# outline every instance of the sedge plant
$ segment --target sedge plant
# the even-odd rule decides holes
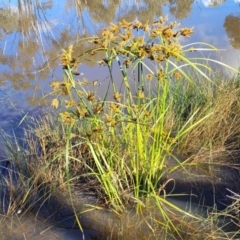
[[[67,180],[70,186],[72,180],[69,166],[73,163],[80,163],[84,165],[84,171],[78,173],[82,178],[86,176],[97,179],[101,186],[105,203],[117,211],[123,211],[127,203],[136,203],[138,211],[144,204],[144,197],[153,197],[159,208],[163,212],[162,204],[167,205],[168,201],[159,195],[161,191],[160,183],[166,171],[170,171],[174,169],[166,169],[167,157],[172,154],[177,143],[191,130],[211,115],[210,113],[198,119],[194,118],[200,109],[195,109],[181,125],[175,126],[174,122],[168,121],[173,102],[172,93],[174,89],[173,83],[186,81],[190,84],[194,84],[186,69],[190,68],[205,78],[210,80],[206,73],[211,71],[210,67],[203,62],[207,59],[192,58],[188,55],[199,50],[218,51],[213,46],[201,43],[204,47],[198,48],[193,44],[186,46],[180,44],[181,38],[189,38],[193,32],[192,28],[180,28],[176,22],[169,22],[167,18],[161,17],[152,24],[142,23],[137,20],[133,22],[122,21],[102,29],[100,35],[85,39],[76,44],[92,46],[79,56],[74,57],[74,45],[70,46],[62,52],[60,58],[64,73],[64,82],[52,82],[53,93],[58,93],[57,97],[52,100],[52,107],[59,108],[59,102],[64,102],[64,109],[60,114],[61,119],[68,129],[68,138],[65,153],[65,168]],[[108,69],[110,81],[103,98],[97,95],[98,81],[91,81],[79,75],[77,69],[80,63],[92,58],[95,54],[102,56],[98,64]],[[69,154],[70,150],[80,147],[88,152],[87,159]],[[114,64],[119,67],[122,81],[121,88],[114,80]],[[131,72],[137,72],[137,88],[132,85]],[[78,132],[78,141],[72,141]],[[178,167],[185,167],[179,161]]]

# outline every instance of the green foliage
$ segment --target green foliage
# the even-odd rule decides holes
[[[87,171],[79,174],[88,174],[95,177],[100,183],[105,194],[108,204],[118,211],[123,210],[128,201],[137,203],[138,209],[144,204],[140,199],[144,196],[157,196],[159,192],[159,184],[166,172],[166,158],[172,154],[175,147],[185,135],[211,115],[210,112],[200,118],[196,118],[199,108],[189,109],[188,105],[190,94],[186,100],[176,93],[181,90],[181,85],[185,79],[190,85],[194,84],[186,69],[190,68],[199,74],[208,79],[206,72],[211,71],[208,65],[204,64],[205,59],[192,58],[188,55],[200,49],[196,48],[194,44],[183,46],[179,44],[180,38],[185,37],[189,38],[193,31],[189,28],[179,28],[177,22],[168,22],[167,18],[161,18],[151,25],[137,21],[131,22],[123,21],[102,29],[101,35],[86,39],[82,39],[81,44],[87,44],[92,45],[92,49],[85,52],[77,58],[73,58],[74,48],[73,44],[64,50],[60,56],[64,72],[64,83],[52,82],[52,88],[59,96],[52,101],[52,106],[57,109],[64,98],[66,111],[60,113],[62,121],[72,129],[72,134],[77,130],[81,136],[81,140],[86,146],[91,164],[86,164]],[[98,82],[93,80],[92,92],[87,89],[91,81],[83,77],[79,80],[75,80],[75,75],[79,75],[77,68],[81,61],[96,54],[100,54],[102,59],[97,63],[109,69],[110,82],[102,99],[97,96]],[[120,88],[114,80],[113,63],[118,65],[122,78],[122,84]],[[80,161],[76,156],[72,156],[66,153],[66,176],[70,179],[68,164],[72,161]],[[132,88],[130,74],[133,70],[138,72],[137,89]],[[205,44],[205,50],[217,51],[212,45]],[[182,105],[173,113],[172,109],[177,106],[176,101]],[[166,202],[162,197],[156,197],[160,203]],[[184,119],[184,121],[177,121],[177,127],[174,120]],[[180,161],[178,167],[183,167]],[[108,95],[113,91],[113,96]],[[168,121],[171,114],[172,120]]]

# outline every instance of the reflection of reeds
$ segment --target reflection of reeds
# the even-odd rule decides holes
[[[57,53],[60,49],[61,42],[71,41],[71,38],[67,32],[63,30],[61,36],[55,36],[53,32],[54,24],[50,22],[45,12],[46,8],[38,1],[25,1],[17,1],[17,9],[12,9],[11,6],[1,9],[1,15],[4,15],[4,21],[1,22],[4,29],[6,29],[5,33],[6,37],[14,32],[14,41],[10,44],[6,42],[5,57],[0,60],[9,66],[11,70],[6,70],[2,72],[3,78],[7,79],[12,82],[14,89],[18,90],[20,89],[25,91],[30,89],[39,83],[38,79],[46,80],[52,68],[56,65],[56,61],[53,60],[57,58]],[[42,98],[42,94],[40,97],[36,95],[36,99]],[[35,101],[29,101],[29,105]],[[32,99],[32,96],[25,99]],[[18,52],[14,52],[16,48]],[[50,46],[52,49],[48,50]],[[52,42],[51,46],[48,45]],[[52,7],[50,5],[46,7]]]

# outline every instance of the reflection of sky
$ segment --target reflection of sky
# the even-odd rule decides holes
[[[233,0],[229,0],[217,7],[212,8],[203,7],[199,8],[196,4],[192,5],[194,6],[193,12],[196,14],[192,14],[188,19],[184,20],[185,25],[189,26],[189,22],[194,28],[195,34],[191,38],[191,42],[202,41],[211,44],[221,49],[222,49],[219,55],[220,56],[220,60],[234,67],[239,68],[239,61],[240,51],[232,48],[229,44],[229,40],[226,32],[223,26],[226,16],[231,14],[235,14],[237,11],[240,12],[240,8],[236,8],[236,4]]]
[[[226,9],[222,8],[200,9],[199,9],[197,5],[194,5],[193,14],[187,19],[183,21],[183,24],[187,26],[194,26],[194,31],[196,33],[192,35],[191,40],[191,41],[195,42],[196,41],[200,41],[207,42],[207,43],[215,45],[220,48],[221,47],[226,44],[226,39],[222,36],[226,36],[225,30],[223,27],[224,21],[227,14],[226,13]]]
[[[196,39],[200,39],[212,44],[216,44],[220,47],[226,44],[225,30],[222,26],[223,26],[226,15],[233,13],[237,10],[235,0],[227,0],[225,3],[224,0],[203,0],[197,1],[193,4],[193,11],[189,14],[188,18],[182,21],[185,26],[194,26],[196,33],[192,40]],[[96,23],[92,22],[91,17],[87,9],[83,9],[82,16],[83,22],[79,21],[73,8],[66,10],[65,1],[58,1],[54,0],[52,9],[49,8],[44,10],[44,17],[40,15],[39,24],[39,31],[42,32],[48,33],[57,39],[63,29],[67,28],[74,33],[79,32],[80,28],[82,33],[86,30],[94,35],[103,25],[102,23]],[[129,1],[122,1],[122,3],[116,12],[116,17],[127,9],[131,9],[135,5],[139,9],[146,7],[147,5],[141,2]],[[220,5],[216,7],[207,7],[214,2],[219,2]],[[11,5],[15,8],[17,7],[17,0],[11,1]],[[164,5],[163,10],[167,15],[168,7]],[[7,36],[9,42],[13,42],[12,36]],[[108,1],[103,1],[106,6]],[[17,49],[11,48],[13,52]],[[4,4],[0,4],[0,6]]]
[[[239,3],[240,1],[240,0],[201,0],[201,3],[206,7],[217,7],[215,6],[219,7],[221,5],[225,7],[229,7],[228,6],[232,7],[234,3],[235,1],[235,3]]]
[[[239,61],[240,51],[232,48],[229,44],[229,40],[226,31],[223,26],[226,16],[240,12],[240,7],[236,9],[236,3],[232,0],[228,0],[216,7],[210,7],[204,6],[204,4],[214,2],[206,0],[201,2],[197,1],[192,5],[192,11],[187,18],[181,21],[181,27],[194,27],[194,33],[189,40],[184,38],[182,44],[188,44],[194,42],[204,42],[212,45],[222,50],[219,53],[220,60],[238,69]],[[216,54],[208,52],[203,52],[205,57],[215,57]],[[164,12],[166,13],[167,5]],[[219,3],[224,2],[220,0]],[[169,18],[171,19],[171,15]]]
[[[239,51],[229,46],[229,40],[223,26],[226,16],[230,14],[235,14],[240,12],[239,1],[235,0],[219,1],[219,6],[215,7],[211,7],[213,1],[209,0],[199,0],[192,4],[192,12],[188,14],[187,19],[181,20],[181,26],[191,27],[194,26],[195,33],[191,36],[190,40],[184,40],[184,44],[201,41],[208,43],[225,50],[220,53],[222,60],[236,67],[239,66]],[[96,22],[92,19],[87,7],[83,8],[81,14],[77,13],[74,8],[67,8],[66,1],[52,0],[52,8],[37,9],[37,20],[38,18],[37,28],[42,42],[46,51],[51,47],[48,43],[49,39],[58,41],[62,32],[67,29],[68,34],[77,37],[87,32],[93,34],[95,34],[106,24],[102,22]],[[23,39],[22,33],[14,32],[13,33],[5,34],[0,42],[1,54],[16,56],[18,55],[18,42]],[[143,8],[148,5],[142,1],[137,1],[123,0],[120,6],[116,9],[115,17],[112,21],[116,21],[117,17],[126,15],[134,5],[138,10]],[[27,94],[34,95],[30,90],[28,91],[18,91],[15,95],[15,99],[18,103],[18,108],[21,109],[20,104],[23,109],[27,109],[27,103],[24,99]],[[11,1],[0,1],[0,7],[11,7],[16,13],[18,4],[17,0]],[[93,71],[91,67],[86,67],[85,69],[86,77],[88,74],[90,79],[96,78],[96,72],[100,71],[97,66]],[[0,74],[6,71],[13,71],[5,64],[0,64]],[[34,56],[34,61],[44,60],[39,53]],[[97,76],[100,80],[105,78],[105,73],[100,72]],[[163,6],[163,11],[166,15],[169,10],[169,6]],[[50,83],[46,81],[45,83],[41,83],[47,90]],[[56,79],[53,73],[53,76],[46,76],[49,81]],[[168,19],[174,19],[170,14]],[[105,6],[107,6],[107,1],[104,1]],[[133,16],[133,20],[137,18],[137,16]],[[100,87],[105,88],[104,83]],[[48,1],[39,1],[43,3]],[[37,3],[33,6],[37,7]],[[68,42],[64,42],[64,44],[68,44]],[[62,48],[67,46],[61,46]]]
[[[203,0],[200,2],[202,2],[204,6],[208,7],[211,6],[209,7],[214,6],[218,6],[224,3],[226,1],[224,0]]]

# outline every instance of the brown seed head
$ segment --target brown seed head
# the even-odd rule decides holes
[[[119,26],[122,28],[129,29],[132,27],[133,23],[131,22],[127,22],[125,19],[121,22],[119,22]]]
[[[143,24],[139,21],[137,19],[133,25],[133,29],[137,29],[138,30],[143,28]]]
[[[177,80],[178,78],[178,80],[182,78],[181,74],[178,72],[174,72],[173,75]]]
[[[190,37],[190,34],[194,33],[193,30],[193,28],[184,28],[180,29],[180,35],[181,35],[188,38]]]
[[[117,92],[116,92],[113,97],[114,97],[114,98],[116,102],[120,102],[121,100],[122,94],[121,94]]]
[[[95,94],[92,92],[88,92],[87,95],[87,100],[91,102],[95,101]]]

